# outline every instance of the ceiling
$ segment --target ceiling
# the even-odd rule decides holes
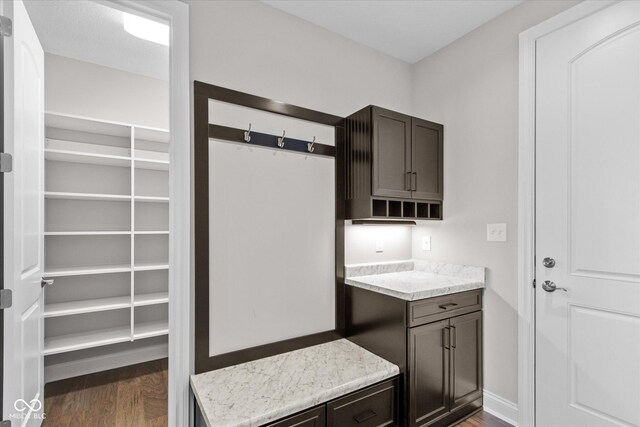
[[[332,0],[312,0],[300,1],[278,0],[261,0],[265,3],[362,44],[411,64],[416,63],[471,31],[522,2],[524,0],[435,0],[425,1],[389,0],[385,1],[371,0],[352,1]]]
[[[96,2],[71,0],[25,0],[24,3],[45,52],[67,57],[168,81],[169,69],[169,49],[165,46],[137,38],[126,32],[123,27],[123,12]]]

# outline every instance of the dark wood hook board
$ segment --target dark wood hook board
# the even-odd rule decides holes
[[[313,153],[308,150],[308,144],[312,143],[311,141],[307,141],[284,137],[284,147],[280,148],[278,145],[278,139],[282,137],[253,131],[250,132],[251,138],[249,142],[245,142],[245,134],[246,130],[212,124],[209,124],[208,133],[209,138],[265,147],[304,153],[308,155],[315,155],[335,157],[335,147],[330,145],[313,142]]]

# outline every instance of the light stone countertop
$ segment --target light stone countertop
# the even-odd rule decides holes
[[[400,372],[398,367],[345,339],[330,342],[201,374],[191,376],[191,386],[208,427],[253,427],[272,422],[395,376]]]
[[[485,287],[485,269],[481,267],[451,264],[420,260],[409,260],[405,261],[345,266],[345,284],[369,290],[409,301],[417,300],[471,290]]]

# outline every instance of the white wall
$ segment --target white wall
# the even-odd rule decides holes
[[[526,1],[417,64],[413,68],[413,114],[444,124],[444,218],[442,222],[425,223],[413,230],[413,256],[417,257],[487,267],[488,288],[485,293],[485,388],[511,402],[517,402],[517,300],[516,261],[518,85],[518,33],[577,3],[565,1]],[[508,224],[508,241],[504,243],[486,242],[486,223],[501,223]],[[431,234],[432,250],[426,253],[421,250],[421,236]]]
[[[407,64],[366,47],[262,3],[253,1],[190,1],[190,70],[192,79],[230,88],[345,117],[370,103],[409,114],[411,107],[411,67]],[[385,235],[385,252],[376,255],[375,246],[361,240],[362,234],[349,225],[345,234],[348,263],[410,258],[410,231],[404,230],[398,235]]]
[[[152,127],[169,128],[169,82],[52,54],[45,54],[45,107],[47,111],[97,118],[104,120],[128,123]]]

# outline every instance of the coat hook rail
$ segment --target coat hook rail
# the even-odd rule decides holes
[[[213,124],[209,124],[209,129],[208,134],[209,138],[241,143],[249,142],[246,137],[250,140],[250,144],[259,146],[304,153],[308,155],[314,155],[335,157],[336,151],[335,147],[330,145],[315,142],[315,136],[312,142],[285,137],[286,132],[281,136],[266,134],[253,131],[244,129],[240,129]]]

